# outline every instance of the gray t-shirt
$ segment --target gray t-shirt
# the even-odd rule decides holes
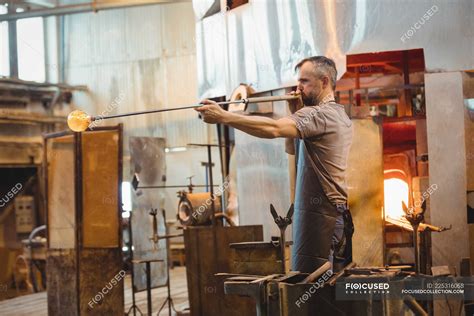
[[[305,140],[307,151],[304,151],[306,155],[310,154],[310,159],[314,164],[316,173],[323,189],[332,204],[345,204],[347,200],[346,172],[348,157],[353,135],[352,122],[346,113],[343,105],[332,102],[317,106],[307,106],[302,108],[288,117],[295,121],[301,139]]]

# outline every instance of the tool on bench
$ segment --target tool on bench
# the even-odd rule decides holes
[[[286,269],[285,254],[285,245],[286,247],[285,234],[286,229],[292,222],[292,218],[294,211],[294,206],[292,203],[285,217],[283,217],[279,216],[274,207],[273,204],[270,204],[270,211],[273,217],[275,222],[279,228],[280,230],[280,242],[279,240],[280,249],[282,264],[282,273],[285,273]]]

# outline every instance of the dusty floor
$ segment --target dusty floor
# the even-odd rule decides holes
[[[7,300],[0,301],[0,315],[5,316],[32,316],[30,315],[41,316],[47,316],[47,299],[46,292],[40,292],[42,293],[30,294]],[[186,273],[185,267],[175,267],[171,272],[171,293],[176,309],[179,311],[189,307],[187,290]],[[153,306],[153,313],[155,314],[163,303],[167,295],[167,291],[166,287],[161,287],[152,290]],[[125,280],[125,306],[124,311],[127,312],[132,304],[131,280],[128,274]],[[146,291],[136,293],[136,303],[142,312],[146,315],[147,311]],[[166,306],[160,315],[168,315],[168,310]]]

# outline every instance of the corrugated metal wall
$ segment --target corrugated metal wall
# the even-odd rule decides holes
[[[195,39],[195,20],[191,3],[177,3],[96,12],[64,16],[64,35],[65,81],[69,84],[88,85],[90,93],[75,93],[73,100],[76,107],[94,115],[106,115],[184,105],[197,103],[197,81]],[[130,117],[123,119],[103,121],[100,125],[111,125],[120,122],[124,123],[124,181],[130,181],[128,140],[128,136],[157,137],[165,138],[167,147],[180,147],[190,143],[216,143],[216,128],[203,123],[192,109],[165,113]],[[167,185],[187,184],[186,176],[196,175],[192,182],[196,184],[205,184],[205,171],[201,164],[207,157],[205,148],[189,148],[186,152],[171,152],[166,155],[167,165]],[[168,218],[175,217],[178,201],[176,194],[177,188],[157,191],[163,198],[163,204],[155,207],[165,207]],[[214,171],[214,183],[221,183],[219,153],[213,149]]]
[[[74,101],[78,108],[83,108],[94,114],[111,114],[191,104],[197,101],[197,80],[194,35],[195,22],[191,3],[182,3],[113,10],[66,16],[64,20],[65,35],[64,44],[66,81],[70,84],[86,84],[91,90],[90,94],[81,93],[75,94]],[[127,118],[125,122],[125,136],[150,136],[166,138],[168,147],[182,146],[188,143],[196,143],[207,142],[207,127],[197,119],[197,115],[194,111],[186,110],[173,112]],[[108,120],[107,124],[116,123]]]

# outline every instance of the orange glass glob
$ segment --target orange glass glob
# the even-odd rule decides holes
[[[67,119],[67,123],[70,129],[75,132],[82,132],[86,130],[92,121],[90,116],[86,113],[80,110],[75,110],[69,114]]]

